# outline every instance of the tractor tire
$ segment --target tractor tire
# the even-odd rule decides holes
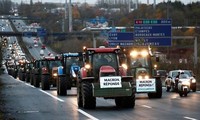
[[[71,80],[69,76],[67,76],[66,79],[67,85],[67,89],[70,90],[72,86]]]
[[[13,76],[16,80],[17,76],[17,73],[14,72],[13,75]]]
[[[123,107],[122,98],[123,97],[117,97],[116,99],[115,97],[115,102],[116,106],[120,108]]]
[[[88,82],[85,82],[81,83],[82,87],[81,85],[82,90],[81,88],[82,93],[83,107],[83,108],[88,109],[95,109],[96,107],[96,99],[97,98],[93,97],[92,90],[93,92],[92,88],[92,84]]]
[[[20,71],[18,74],[19,77],[18,77],[20,81],[22,78],[22,73]]]
[[[26,77],[25,73],[21,73],[22,77],[21,80],[24,81],[25,81],[25,75]]]
[[[148,93],[148,97],[151,98],[161,98],[162,96],[162,83],[160,78],[156,78],[156,92],[154,93]]]
[[[193,88],[192,91],[195,92],[196,92],[196,88]]]
[[[166,92],[169,92],[171,88],[172,87],[167,86],[166,89],[167,87]]]
[[[57,82],[57,94],[61,96],[66,96],[67,94],[67,86],[66,77],[64,76],[59,76]]]
[[[77,89],[77,101],[78,107],[83,107],[83,102],[82,97],[81,88],[80,84],[78,84]]]
[[[30,73],[29,73],[27,74],[26,75],[26,79],[25,80],[26,82],[30,82]]]
[[[183,94],[180,90],[179,95],[181,98],[183,95]]]
[[[49,81],[50,76],[48,75],[42,75],[41,78],[41,86],[42,90],[50,90],[50,86]]]
[[[35,76],[34,74],[34,77],[33,81],[34,87],[38,87],[36,88],[40,87],[39,76],[37,73]]]
[[[34,75],[32,74],[31,73],[30,80],[30,84],[33,85],[34,83],[34,77],[33,79]]]
[[[134,92],[131,96],[125,97],[119,97],[115,98],[115,103],[117,107],[122,108],[122,107],[125,108],[134,108],[135,104],[135,95]]]

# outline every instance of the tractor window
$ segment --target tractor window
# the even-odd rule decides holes
[[[148,61],[148,59],[146,58],[134,58],[132,59],[131,60],[131,65],[134,67],[148,67],[149,66]]]
[[[116,55],[115,53],[96,53],[98,54],[94,54],[93,59],[93,66],[95,67],[99,67],[103,65],[109,65],[115,68],[117,66],[117,62]]]
[[[50,65],[49,63],[50,67],[50,68],[55,67],[61,66],[61,64],[62,66],[61,61],[50,61]]]

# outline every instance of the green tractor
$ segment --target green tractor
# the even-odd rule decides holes
[[[63,54],[62,55],[62,66],[59,66],[58,71],[58,78],[59,78],[57,82],[57,94],[60,95],[67,95],[67,89],[72,89],[70,88],[76,86],[77,81],[79,72],[80,72],[80,67],[81,67],[83,62],[82,61],[82,53],[65,53]]]
[[[83,56],[84,60],[84,66],[81,68],[80,73],[77,84],[77,97],[78,107],[82,107],[86,109],[94,109],[96,106],[96,97],[102,97],[105,99],[114,99],[117,107],[132,108],[134,108],[135,104],[135,89],[132,76],[127,76],[127,70],[125,65],[120,64],[120,52],[121,54],[120,48],[107,48],[103,47],[97,48],[84,48]]]
[[[156,62],[159,62],[159,58],[157,56],[153,55],[150,48],[139,48],[135,47],[135,48],[124,49],[126,55],[128,70],[127,70],[129,75],[133,76],[134,82],[135,80],[136,89],[136,93],[147,93],[149,98],[161,98],[162,96],[162,82],[160,76],[158,76],[155,74],[156,68],[156,66],[154,68],[153,61],[156,65]]]

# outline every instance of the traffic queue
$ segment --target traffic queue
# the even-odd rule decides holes
[[[96,97],[102,97],[106,99],[115,99],[116,106],[130,108],[134,108],[135,104],[135,93],[147,93],[149,98],[162,98],[162,82],[161,78],[158,74],[153,63],[159,62],[159,58],[157,56],[153,55],[150,49],[139,48],[129,49],[123,50],[117,46],[116,48],[107,48],[103,46],[98,47],[100,48],[88,48],[84,47],[82,52],[73,53],[69,52],[54,56],[44,56],[40,59],[32,61],[28,61],[24,59],[19,60],[18,64],[12,65],[13,66],[8,65],[7,68],[9,72],[14,78],[18,78],[23,81],[28,82],[35,87],[39,88],[40,86],[42,90],[50,90],[52,86],[57,88],[57,94],[63,96],[67,95],[67,90],[69,90],[73,87],[77,87],[77,101],[78,106],[88,109],[92,109],[96,107]],[[186,96],[191,90],[195,92],[196,90],[196,79],[192,76],[190,71],[180,71],[170,71],[165,81],[167,91],[173,90],[179,93],[180,96]]]

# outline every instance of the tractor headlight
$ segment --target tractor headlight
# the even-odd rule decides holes
[[[75,78],[76,78],[76,74],[73,70],[72,72],[72,76]]]
[[[138,56],[138,52],[136,51],[131,51],[130,56],[132,56],[134,58]]]
[[[144,76],[145,79],[149,79],[149,76],[147,75]]]
[[[56,77],[59,75],[57,73],[53,73],[53,76]]]
[[[138,76],[138,79],[142,79],[143,77],[142,76]]]
[[[196,79],[192,79],[191,81],[192,83],[196,83]]]
[[[148,51],[144,50],[143,51],[142,50],[140,54],[144,57],[148,56]]]
[[[122,64],[122,67],[127,70],[128,68],[129,67],[125,64]]]
[[[90,64],[86,64],[85,67],[86,69],[90,69],[91,68]]]

